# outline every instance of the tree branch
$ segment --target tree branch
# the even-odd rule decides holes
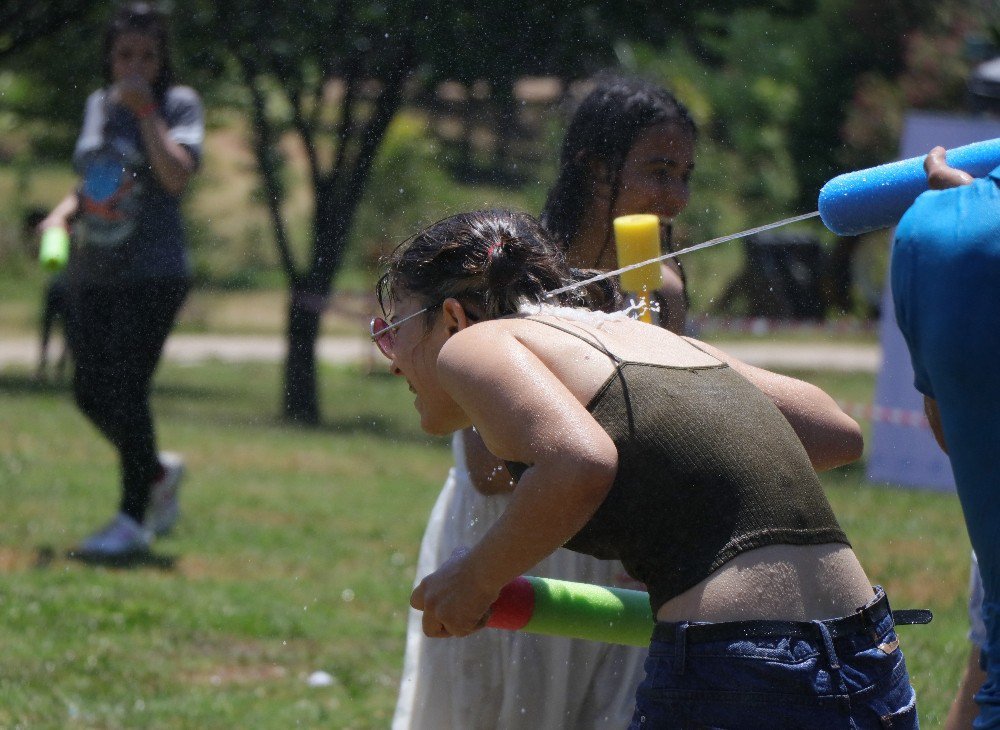
[[[321,106],[321,98],[314,96],[314,113],[308,121],[302,114],[303,95],[302,86],[297,86],[289,91],[292,113],[292,122],[294,127],[302,140],[305,150],[310,171],[311,182],[314,187],[318,184],[320,175],[319,168],[319,163],[315,141],[316,128],[312,121],[315,117],[315,108]]]
[[[93,0],[74,0],[64,3],[39,3],[32,0],[23,0],[7,3],[0,14],[0,42],[0,61],[25,50],[30,45],[55,33],[68,24],[81,20],[97,5]]]
[[[349,143],[354,131],[354,109],[358,93],[358,85],[363,82],[359,75],[360,59],[353,53],[344,68],[344,92],[340,107],[340,118],[334,135],[337,142],[337,152],[329,174],[335,186],[342,175],[341,171],[345,165]]]
[[[360,135],[360,143],[356,159],[347,181],[346,190],[342,191],[349,205],[355,205],[360,196],[374,160],[378,148],[384,137],[386,131],[402,101],[403,86],[413,69],[414,61],[414,50],[409,38],[404,43],[398,60],[392,66],[392,71],[384,81],[384,86],[375,103],[375,108],[366,123]]]
[[[301,278],[291,253],[281,208],[281,202],[283,197],[277,171],[271,158],[272,128],[267,119],[263,92],[260,88],[252,62],[244,58],[240,58],[245,83],[251,94],[252,105],[253,144],[264,187],[266,201],[275,236],[275,242],[284,271],[289,282],[295,286]]]

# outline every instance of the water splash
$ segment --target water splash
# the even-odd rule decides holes
[[[627,306],[621,311],[627,316],[634,319],[638,319],[648,312],[659,315],[661,311],[661,307],[659,301],[650,301],[644,298],[629,297]]]

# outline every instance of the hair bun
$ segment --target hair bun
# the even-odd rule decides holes
[[[377,292],[383,308],[394,299],[399,290],[418,296],[428,304],[438,303],[451,296],[480,310],[483,317],[490,319],[513,314],[526,302],[541,302],[548,291],[563,285],[570,278],[564,256],[538,221],[526,213],[500,209],[468,212],[452,216],[430,226],[399,246],[390,258],[388,271],[379,281]]]
[[[509,294],[514,290],[520,288],[515,286],[526,273],[527,253],[522,242],[514,234],[509,237],[498,231],[499,235],[488,245],[484,270],[484,282],[487,296],[499,304],[507,300]]]

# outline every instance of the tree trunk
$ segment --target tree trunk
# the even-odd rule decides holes
[[[317,388],[316,359],[316,346],[325,296],[293,288],[290,294],[287,335],[288,349],[285,362],[283,411],[286,420],[307,425],[318,424],[320,411]]]
[[[340,155],[330,175],[314,175],[314,211],[312,258],[307,275],[293,279],[289,306],[288,349],[285,371],[284,414],[288,420],[305,424],[317,424],[320,417],[317,388],[316,347],[322,313],[327,307],[334,279],[341,266],[352,223],[376,153],[402,98],[402,86],[412,67],[412,48],[407,46],[402,57],[388,78],[383,80],[384,87],[366,124],[357,134],[357,150],[353,159]],[[340,150],[344,150],[350,141],[349,128],[345,128],[344,137],[339,140]]]
[[[331,293],[333,279],[341,264],[356,201],[339,200],[328,182],[318,185],[315,194],[317,212],[314,221],[314,253],[309,272],[292,285],[289,305],[288,328],[288,348],[285,367],[284,398],[284,415],[287,420],[307,425],[315,425],[321,420],[317,386],[316,347],[323,313],[327,307]]]

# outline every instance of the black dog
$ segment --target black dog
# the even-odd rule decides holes
[[[51,277],[46,287],[43,299],[40,326],[40,349],[36,375],[39,380],[46,380],[48,375],[48,353],[50,340],[56,324],[60,323],[63,333],[63,346],[56,361],[55,372],[57,380],[62,381],[68,363],[69,347],[66,335],[66,320],[68,313],[68,282],[65,272],[60,272]],[[39,209],[31,209],[24,215],[24,229],[26,238],[36,234],[38,226],[46,216],[46,211]]]

